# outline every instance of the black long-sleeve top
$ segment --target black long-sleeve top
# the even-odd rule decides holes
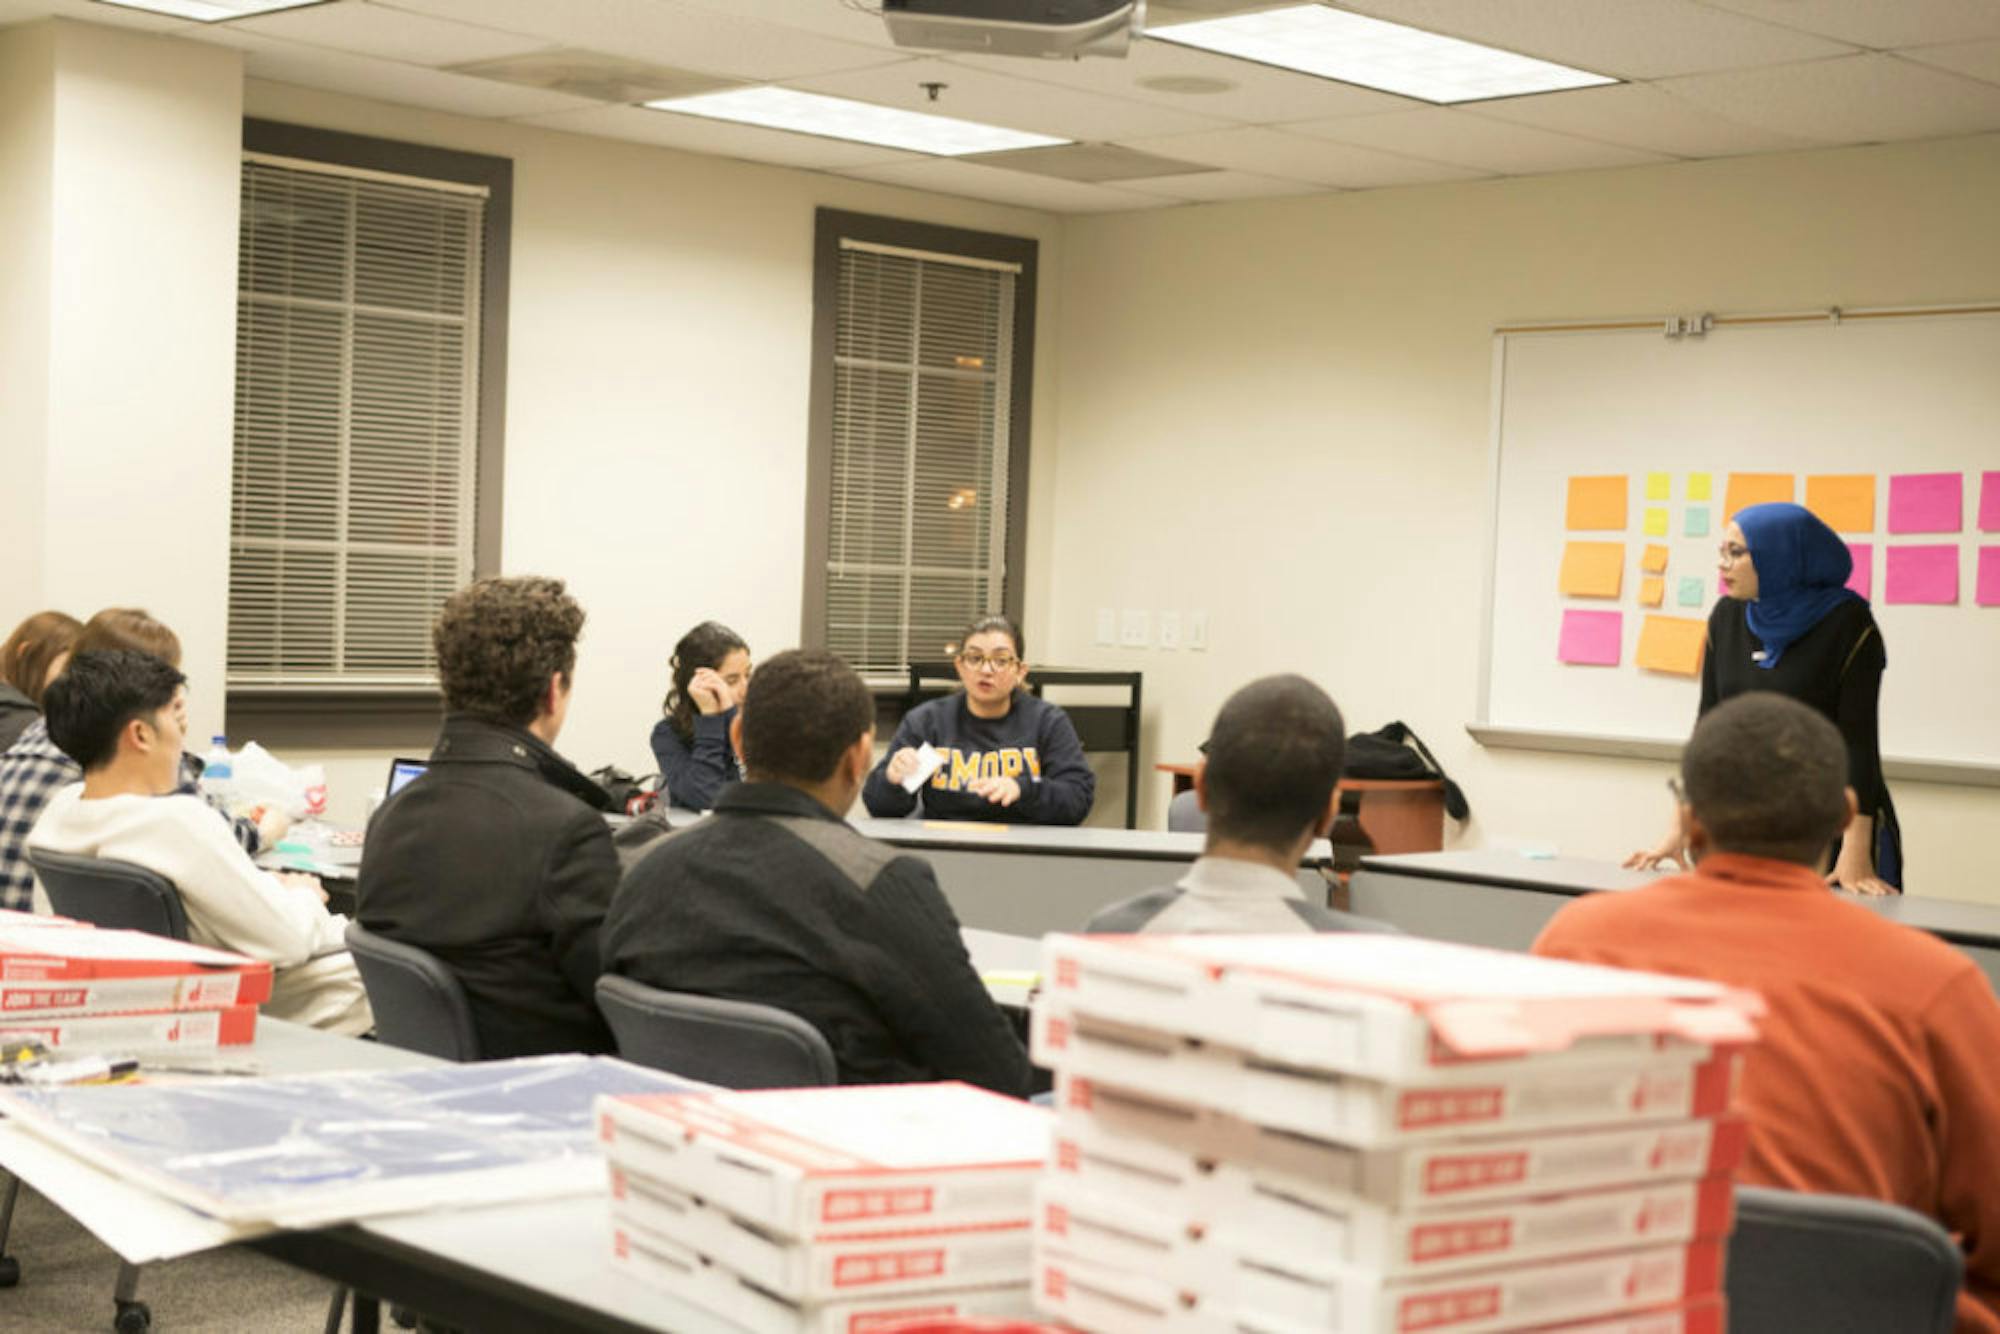
[[[1076,826],[1088,815],[1094,798],[1095,780],[1074,727],[1061,708],[1022,690],[1015,690],[1008,714],[993,720],[973,715],[962,690],[920,705],[903,716],[886,754],[865,783],[862,798],[871,816],[896,818],[910,814],[921,802],[923,818]],[[943,754],[943,763],[914,794],[888,780],[887,764],[901,748],[919,748],[926,741]],[[997,775],[1016,778],[1022,792],[1013,806],[998,806],[968,789],[974,780]]]
[[[742,778],[742,771],[729,738],[729,727],[738,710],[733,708],[714,714],[698,714],[694,717],[691,741],[682,741],[671,717],[662,718],[651,732],[650,743],[664,781],[670,805],[698,811],[710,809],[726,784]]]
[[[602,932],[606,970],[656,987],[780,1007],[808,1021],[828,1039],[843,1084],[961,1079],[1014,1097],[1025,1095],[1030,1077],[1026,1053],[972,966],[957,925],[928,862],[867,838],[805,793],[780,783],[736,783],[724,789],[709,818],[666,840],[629,872],[614,895]]]
[[[1702,671],[1701,714],[1739,694],[1759,690],[1783,694],[1815,708],[1838,727],[1848,751],[1849,777],[1861,815],[1877,818],[1886,801],[1878,741],[1878,697],[1887,652],[1867,602],[1856,599],[1841,604],[1784,650],[1778,663],[1768,670],[1758,666],[1752,655],[1764,646],[1747,624],[1747,602],[1729,597],[1718,602],[1708,621],[1708,646]]]

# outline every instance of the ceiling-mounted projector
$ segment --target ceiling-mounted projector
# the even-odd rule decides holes
[[[1072,59],[1087,55],[1122,58],[1143,23],[1145,0],[882,0],[882,13],[893,41],[899,46],[998,55]]]

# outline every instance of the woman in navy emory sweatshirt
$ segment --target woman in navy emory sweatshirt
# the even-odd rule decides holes
[[[1075,730],[1063,710],[1019,688],[1027,674],[1019,629],[1005,616],[988,616],[968,627],[955,665],[965,690],[921,705],[904,716],[884,758],[867,779],[862,798],[871,816],[902,817],[921,805],[924,818],[1076,826],[1089,814],[1096,785]],[[921,768],[919,748],[928,742],[942,759],[935,771],[912,793],[902,784]]]

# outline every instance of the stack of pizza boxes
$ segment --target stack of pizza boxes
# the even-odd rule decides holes
[[[1028,1315],[1033,1190],[1047,1158],[1052,1117],[1047,1110],[963,1084],[943,1083],[605,1098],[598,1105],[599,1139],[610,1170],[614,1259],[631,1275],[760,1334],[813,1334],[878,1329],[906,1319]]]
[[[1033,1013],[1033,1055],[1057,1074],[1057,1122],[1049,1167],[1037,1195],[1035,1296],[1041,1312],[1091,1331],[1341,1331],[1345,1334],[1466,1334],[1552,1328],[1604,1334],[1701,1334],[1722,1329],[1721,1277],[1733,1199],[1728,1176],[1744,1150],[1744,1126],[1727,1114],[1735,1062],[1754,1037],[1760,999],[1711,984],[1400,937],[1332,934],[1288,937],[1052,936],[1045,943],[1044,988]]]
[[[137,1052],[155,1049],[238,1045],[254,1041],[259,1004],[271,997],[272,965],[240,955],[143,932],[94,928],[70,919],[10,913],[0,920],[0,1035],[13,1042],[34,1041],[57,1051]]]

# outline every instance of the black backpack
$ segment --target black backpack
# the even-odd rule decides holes
[[[1459,785],[1449,778],[1416,733],[1401,721],[1394,721],[1375,731],[1354,734],[1348,738],[1343,774],[1355,778],[1389,780],[1442,780],[1444,809],[1453,819],[1462,822],[1469,818],[1469,805]]]

